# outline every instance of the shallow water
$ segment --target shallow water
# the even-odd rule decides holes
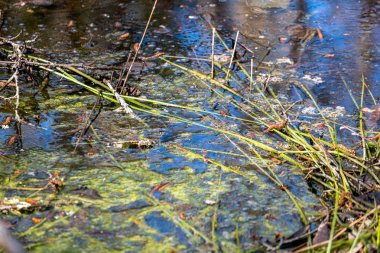
[[[27,247],[39,252],[88,251],[115,251],[138,252],[209,251],[216,247],[232,252],[239,248],[245,250],[252,249],[264,241],[275,243],[278,237],[288,238],[302,229],[302,223],[297,210],[287,194],[272,183],[242,156],[232,157],[225,153],[237,151],[223,135],[204,128],[146,114],[139,114],[148,126],[132,120],[106,103],[94,125],[100,140],[91,135],[84,137],[74,152],[83,119],[90,111],[97,98],[74,84],[51,77],[48,88],[41,92],[30,82],[24,80],[20,110],[23,121],[20,126],[13,122],[8,129],[0,130],[1,150],[0,165],[1,197],[23,201],[28,197],[39,201],[39,209],[31,207],[26,211],[0,215],[1,219],[11,222],[15,233]],[[285,100],[293,101],[305,97],[297,87],[283,81],[298,79],[308,84],[321,106],[343,106],[348,113],[356,111],[342,79],[346,81],[355,96],[360,98],[362,74],[377,100],[379,96],[379,70],[378,21],[379,1],[272,1],[269,7],[261,2],[228,1],[163,1],[159,3],[152,23],[142,47],[142,56],[150,56],[157,52],[194,57],[209,57],[211,45],[210,24],[218,28],[224,38],[234,38],[236,30],[241,31],[240,40],[255,53],[255,61],[263,58],[268,47],[272,48],[271,53],[263,59],[265,65],[282,58],[294,61],[279,70],[281,81],[273,85]],[[37,38],[33,45],[37,53],[57,62],[74,63],[92,63],[97,66],[120,67],[127,57],[129,50],[141,37],[153,3],[145,1],[57,1],[52,6],[40,6],[16,1],[0,2],[4,17],[1,35],[13,37],[22,32],[16,40]],[[131,79],[145,97],[190,106],[196,106],[205,110],[226,109],[208,89],[201,88],[199,81],[157,60],[145,70],[136,70]],[[311,218],[322,209],[317,198],[303,179],[305,175],[293,167],[272,166],[281,179],[299,199],[307,215]],[[281,44],[279,37],[289,37],[285,28],[295,24],[321,29],[323,36],[321,40],[316,36],[304,45],[291,40]],[[188,119],[215,127],[221,124],[217,119],[210,120],[197,113],[176,112]],[[58,193],[50,187],[45,189],[50,175],[58,171],[66,186]],[[245,133],[249,127],[225,119],[226,126]],[[2,103],[0,108],[1,118],[14,115],[9,103]],[[181,61],[198,69],[206,68],[202,62]],[[151,140],[153,144],[145,149],[135,144],[143,140]],[[208,163],[206,159],[215,159],[230,168]],[[158,183],[167,184],[162,191],[151,191]],[[321,82],[306,80],[304,76],[319,77]],[[277,145],[277,141],[262,138],[270,145]],[[198,156],[178,147],[184,147],[202,155]],[[32,217],[42,219],[40,224],[33,223]],[[131,34],[126,40],[119,37],[127,32]],[[10,77],[5,69],[1,74],[2,78]],[[9,140],[17,134],[16,142],[11,145]],[[215,48],[222,52],[220,44]],[[111,70],[104,75],[111,76]],[[227,108],[234,115],[232,108]]]
[[[183,3],[172,1],[165,1],[158,4],[155,17],[144,44],[144,54],[151,55],[155,52],[161,51],[174,55],[184,54],[201,57],[210,54],[210,23],[233,38],[233,31],[239,30],[242,35],[251,38],[245,43],[254,50],[257,43],[268,44],[273,48],[272,55],[273,59],[288,57],[299,63],[296,68],[301,74],[321,77],[323,82],[313,89],[322,105],[341,105],[351,109],[352,103],[348,97],[338,95],[337,91],[346,92],[341,78],[344,78],[355,94],[360,94],[362,74],[375,96],[379,96],[379,71],[378,18],[379,0],[355,1],[304,1],[300,0],[288,1],[269,1],[266,5],[259,1],[252,1],[247,6],[246,1],[226,1],[190,1]],[[79,61],[102,61],[109,52],[113,55],[106,60],[107,64],[122,63],[131,45],[139,40],[152,6],[144,1],[85,1],[76,2],[55,0],[56,4],[47,8],[32,6],[18,7],[24,1],[11,1],[7,4],[2,3],[6,19],[3,28],[3,34],[15,35],[22,31],[20,39],[37,37],[35,45],[37,49],[46,48],[48,52],[64,60]],[[287,35],[286,28],[295,24],[301,24],[307,27],[320,28],[323,34],[323,41],[315,37],[305,46],[298,43],[279,43],[279,37]],[[126,41],[118,39],[119,35],[130,32],[130,38]],[[328,54],[335,57],[326,58]],[[278,8],[264,8],[273,6]]]

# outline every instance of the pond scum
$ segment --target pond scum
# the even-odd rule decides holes
[[[299,83],[299,87],[310,99],[318,112],[317,116],[301,120],[298,112],[303,108],[300,103],[289,104],[274,93],[269,78],[262,84],[253,79],[253,69],[260,69],[262,62],[249,61],[246,65],[236,56],[240,50],[248,50],[240,45],[237,36],[233,48],[229,48],[214,28],[211,58],[202,59],[202,71],[195,69],[192,64],[181,64],[175,61],[178,57],[159,54],[149,58],[157,58],[191,76],[202,89],[208,88],[218,99],[219,103],[240,112],[241,117],[232,116],[227,110],[212,111],[135,96],[127,78],[117,84],[109,80],[97,80],[83,71],[87,67],[55,63],[28,53],[28,44],[22,45],[6,39],[1,40],[4,63],[13,73],[8,81],[1,82],[1,90],[14,90],[16,95],[2,98],[8,101],[14,101],[15,117],[4,119],[3,129],[12,122],[22,122],[17,112],[21,102],[20,91],[22,84],[20,77],[24,75],[34,76],[38,73],[49,73],[86,89],[100,99],[93,105],[92,116],[85,119],[76,144],[81,146],[81,140],[89,131],[100,143],[100,138],[92,124],[97,120],[95,115],[101,99],[120,105],[126,114],[141,124],[146,124],[138,112],[160,118],[204,128],[219,133],[219,137],[236,148],[225,156],[244,158],[251,167],[226,166],[222,161],[208,157],[207,153],[171,143],[165,147],[193,160],[200,160],[214,168],[205,174],[214,180],[213,192],[215,199],[207,201],[208,208],[203,215],[211,213],[209,230],[199,229],[199,222],[188,218],[184,211],[175,209],[170,203],[157,197],[157,193],[164,191],[171,187],[177,187],[180,196],[181,185],[175,186],[172,180],[162,181],[160,177],[155,179],[155,185],[146,193],[136,186],[136,180],[143,185],[145,180],[152,180],[156,175],[152,172],[139,173],[137,168],[145,166],[139,162],[121,163],[108,151],[106,146],[101,147],[120,171],[127,171],[129,176],[119,182],[116,176],[119,172],[112,172],[121,188],[128,184],[136,194],[128,205],[116,205],[107,199],[107,189],[97,188],[104,198],[100,199],[97,192],[84,191],[78,196],[59,196],[67,183],[59,173],[49,174],[46,185],[36,188],[18,187],[16,182],[19,171],[10,171],[10,182],[2,188],[33,192],[27,198],[19,199],[1,196],[0,209],[4,217],[30,215],[52,206],[61,207],[62,211],[77,212],[76,218],[71,218],[52,220],[48,217],[31,217],[34,225],[15,235],[27,244],[27,250],[46,251],[80,251],[81,249],[101,251],[109,247],[116,251],[122,251],[126,249],[106,240],[117,240],[118,235],[113,234],[105,235],[102,243],[94,243],[95,234],[86,236],[87,243],[81,246],[70,245],[65,237],[59,239],[49,238],[49,242],[44,241],[43,231],[74,223],[76,228],[69,232],[79,238],[79,231],[85,228],[85,216],[95,216],[89,204],[98,205],[116,212],[148,207],[153,216],[160,212],[175,225],[171,230],[187,238],[188,242],[175,244],[172,237],[163,238],[161,242],[152,240],[144,241],[145,246],[141,246],[142,239],[135,235],[132,240],[136,244],[127,249],[131,251],[138,245],[146,252],[185,252],[190,245],[198,245],[193,251],[208,252],[264,252],[268,251],[317,252],[376,252],[380,247],[379,190],[380,182],[379,176],[380,133],[367,129],[365,113],[379,114],[377,103],[363,78],[362,95],[359,99],[351,96],[358,112],[355,120],[359,126],[349,126],[332,119],[316,102],[307,87]],[[237,175],[247,181],[258,181],[258,175],[266,178],[268,184],[272,184],[287,195],[298,212],[297,217],[304,226],[298,233],[291,235],[276,233],[274,240],[264,240],[260,238],[250,238],[253,242],[246,244],[240,241],[239,226],[233,231],[234,237],[224,238],[222,234],[217,234],[220,197],[227,179],[223,175],[228,173]],[[292,190],[292,185],[285,184],[280,175],[284,168],[302,172],[312,191],[318,196],[322,207],[312,213],[304,202]],[[146,211],[129,216],[126,230],[142,232],[161,237],[143,218]],[[356,137],[356,143],[345,143],[337,137],[337,129],[342,127],[349,129]],[[193,112],[209,117],[209,122],[200,122],[181,116],[180,111]],[[89,172],[82,172],[94,180],[93,187],[99,187],[105,171],[96,171],[95,176]],[[368,109],[363,107],[365,94],[369,94],[372,98],[375,110]],[[146,149],[155,144],[148,141],[138,141],[127,144]],[[78,201],[85,202],[86,207],[77,206],[73,209],[65,210],[65,204]],[[225,47],[224,55],[217,54],[215,49],[216,39]],[[139,58],[140,42],[132,50],[133,61]],[[250,131],[244,131],[231,127],[231,122],[243,125]],[[38,198],[39,191],[51,191],[44,199]],[[266,220],[276,220],[275,215],[267,213]],[[49,244],[66,246],[63,248],[48,248]],[[267,67],[268,76],[275,67]],[[222,56],[227,59],[225,63],[218,60]],[[0,159],[5,160],[10,159],[5,154]],[[165,234],[167,228],[157,229]],[[106,217],[92,217],[98,221]],[[8,144],[17,140],[9,139]],[[83,195],[92,197],[87,200]]]

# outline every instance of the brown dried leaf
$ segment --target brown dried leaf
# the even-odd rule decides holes
[[[11,137],[7,142],[8,145],[13,145],[16,141],[18,137],[18,135],[15,135]]]
[[[327,126],[323,123],[316,123],[314,124],[313,125],[313,126],[319,128],[323,128]]]
[[[284,120],[280,122],[272,125],[269,125],[267,129],[263,131],[263,133],[267,133],[274,130],[279,130],[283,129],[286,125],[287,121],[285,120]]]
[[[37,224],[41,223],[41,219],[40,218],[32,217],[32,219],[33,223]]]
[[[135,43],[133,47],[136,53],[139,51],[139,43]]]
[[[316,29],[319,39],[322,40],[323,40],[324,37],[322,31],[318,28]]]
[[[220,115],[224,117],[225,119],[228,115],[227,112],[226,112],[222,110],[220,111]]]
[[[90,151],[86,154],[89,156],[94,156],[97,154],[93,151]]]
[[[348,201],[351,197],[351,193],[347,192],[342,192],[338,205],[341,207],[346,203],[346,198]]]
[[[178,216],[179,214],[179,216],[182,220],[186,220],[187,219],[186,215],[182,212],[179,212]]]
[[[25,201],[26,202],[30,204],[35,206],[38,205],[38,201],[31,198],[26,198]]]
[[[49,182],[56,187],[60,187],[64,186],[64,184],[61,180],[53,178],[51,178],[50,180],[49,178]]]
[[[118,37],[121,39],[127,39],[130,35],[130,33],[125,33],[121,35]]]
[[[277,217],[273,214],[269,213],[265,215],[265,218],[268,220],[275,220],[276,218]]]
[[[274,164],[278,165],[282,163],[283,162],[275,157],[272,157],[271,159]]]
[[[1,124],[2,125],[9,125],[11,123],[12,119],[12,117],[11,116],[7,116]]]

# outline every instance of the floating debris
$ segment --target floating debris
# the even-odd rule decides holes
[[[320,76],[311,77],[313,76],[306,74],[308,75],[305,75],[301,78],[307,81],[310,81],[314,83],[315,84],[320,84],[324,82]]]
[[[287,57],[282,57],[284,58],[278,58],[276,61],[277,64],[286,64],[293,65],[294,63],[295,62],[291,59]]]

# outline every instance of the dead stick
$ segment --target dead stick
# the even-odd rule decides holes
[[[229,65],[226,77],[226,81],[228,81],[231,69],[235,54],[238,40],[239,35],[239,31],[237,31],[235,42],[232,54]]]

